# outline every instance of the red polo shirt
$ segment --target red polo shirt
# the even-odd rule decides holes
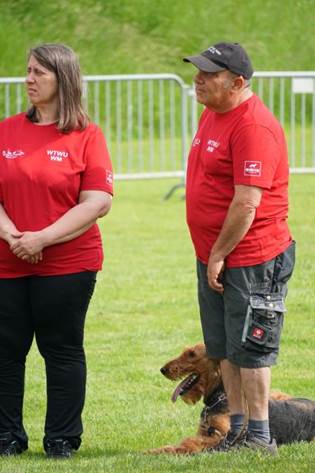
[[[186,191],[187,222],[198,259],[207,264],[211,249],[219,234],[234,194],[234,185],[256,186],[263,189],[263,193],[261,203],[256,212],[255,218],[248,232],[238,245],[226,258],[227,267],[251,266],[270,260],[286,249],[292,241],[287,223],[288,209],[288,177],[289,173],[287,151],[284,133],[279,123],[258,97],[254,95],[236,108],[226,113],[215,113],[206,108],[201,117],[198,130],[193,141],[188,161]]]
[[[84,130],[63,134],[58,131],[55,125],[40,126],[31,122],[22,113],[0,122],[0,202],[19,231],[38,231],[53,223],[71,208],[77,204],[80,191],[87,190],[98,190],[113,193],[113,186],[112,168],[102,131],[92,123]],[[7,278],[31,275],[55,275],[73,273],[87,270],[96,271],[101,269],[103,260],[102,243],[98,226],[94,225],[86,232],[73,240],[44,248],[43,261],[33,265],[18,258],[11,252],[7,243],[0,239],[0,278]]]

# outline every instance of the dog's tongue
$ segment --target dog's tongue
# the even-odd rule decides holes
[[[198,378],[199,377],[195,374],[191,374],[179,383],[179,384],[175,389],[173,393],[171,398],[172,402],[176,402],[176,401],[178,397],[179,396],[183,394],[197,382]]]

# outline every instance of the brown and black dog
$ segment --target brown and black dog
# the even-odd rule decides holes
[[[188,404],[195,404],[202,398],[205,405],[202,411],[198,430],[196,436],[184,439],[179,445],[169,445],[156,449],[150,450],[150,453],[161,453],[184,454],[196,453],[213,448],[224,438],[230,428],[229,413],[227,401],[223,386],[219,364],[217,360],[211,359],[207,356],[204,344],[200,343],[194,346],[185,349],[180,356],[166,363],[161,369],[161,373],[170,380],[182,380],[176,388],[172,396],[173,403],[179,397]],[[270,392],[269,409],[269,417],[271,436],[276,439],[278,445],[301,441],[311,441],[315,439],[315,402],[307,399],[294,398],[287,394],[278,391]]]

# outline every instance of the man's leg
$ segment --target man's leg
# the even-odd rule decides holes
[[[225,359],[221,361],[220,365],[222,377],[223,382],[228,401],[230,413],[231,428],[230,429],[234,438],[234,436],[242,431],[244,425],[245,413],[244,401],[242,393],[242,389],[240,368],[232,363]]]
[[[201,262],[197,260],[198,292],[198,297],[202,330],[208,356],[219,360],[226,358],[226,342],[224,320],[224,305],[222,295],[210,288],[208,284],[207,273],[207,266]]]
[[[228,400],[229,408],[231,415],[238,414],[244,414],[245,410],[244,409],[243,399],[241,387],[241,381],[240,368],[227,360],[222,360],[220,364],[222,377],[225,390]]]
[[[249,419],[262,420],[268,419],[268,404],[271,380],[271,371],[269,367],[265,367],[254,369],[242,368],[240,369],[242,385],[247,402],[249,411]]]
[[[233,414],[238,414],[240,403],[238,396],[244,394],[249,414],[248,429],[250,438],[254,437],[269,445],[270,439],[268,412],[268,403],[270,384],[270,365],[274,363],[277,355],[276,351],[268,353],[258,344],[248,348],[244,344],[248,313],[253,310],[250,306],[250,298],[252,294],[261,294],[267,301],[271,290],[274,261],[270,261],[265,264],[252,267],[227,269],[225,273],[225,291],[224,295],[225,309],[225,325],[227,336],[227,349],[230,365],[236,368],[224,371],[226,377],[233,376],[233,371],[239,374],[239,378],[232,378],[229,385],[229,380],[225,381],[226,389],[230,391],[228,399],[232,415],[231,422],[233,427]],[[263,310],[260,314],[264,315]]]
[[[242,393],[243,390],[246,399],[249,413],[249,424],[248,429],[255,436],[267,442],[271,441],[270,440],[268,413],[268,405],[270,386],[271,372],[269,367],[253,369],[240,368],[226,360],[221,361],[221,369],[223,381],[228,400],[231,418],[231,431],[236,433],[240,431],[243,426],[245,410]]]
[[[225,443],[228,449],[230,441],[234,440],[242,430],[244,421],[244,410],[241,389],[240,368],[226,360],[226,343],[224,313],[224,305],[222,295],[212,290],[208,284],[206,265],[198,261],[197,264],[198,286],[198,296],[202,328],[208,356],[222,360],[220,363],[223,383],[228,399],[229,406],[232,412],[231,419],[231,433],[219,448],[225,450]]]
[[[241,373],[242,387],[244,391],[247,402],[249,413],[248,431],[256,438],[268,443],[270,442],[269,419],[268,404],[271,380],[271,371],[269,367],[262,367],[264,368],[251,369],[241,368]]]

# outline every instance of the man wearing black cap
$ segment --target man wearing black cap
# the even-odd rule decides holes
[[[270,438],[268,414],[268,401],[270,385],[270,366],[276,363],[285,308],[284,303],[287,292],[287,282],[293,272],[295,248],[287,223],[288,209],[288,159],[284,133],[278,121],[250,89],[250,80],[253,74],[251,62],[245,50],[238,43],[217,43],[199,55],[183,58],[198,68],[194,81],[198,103],[205,105],[188,159],[186,197],[187,221],[197,257],[198,295],[202,328],[208,355],[221,360],[221,371],[231,414],[231,430],[217,449],[224,451],[241,446],[257,449],[273,454],[277,453],[276,442]],[[249,411],[248,427],[244,425],[243,391]]]

